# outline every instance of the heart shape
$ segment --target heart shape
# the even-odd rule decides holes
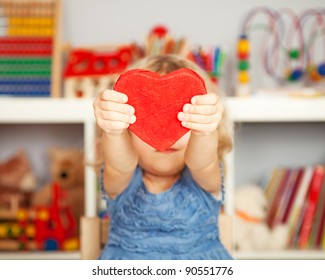
[[[184,104],[190,103],[192,97],[196,95],[201,95],[207,93],[204,81],[197,73],[187,68],[182,68],[162,76],[155,72],[138,69],[128,71],[121,75],[114,86],[114,90],[128,95],[128,103],[135,108],[136,122],[130,125],[129,129],[141,139],[145,142],[159,151],[163,151],[169,148],[186,133],[190,130],[183,127],[177,117],[178,113],[183,109]]]

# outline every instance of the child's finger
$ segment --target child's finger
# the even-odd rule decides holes
[[[181,121],[197,123],[202,124],[209,124],[218,119],[217,114],[211,115],[192,114],[188,114],[181,112],[178,115],[178,119]]]
[[[102,119],[98,119],[98,124],[103,130],[107,132],[110,131],[117,131],[125,129],[129,127],[129,124],[125,122],[117,121],[111,122],[107,122],[107,121]]]
[[[107,101],[102,101],[98,103],[98,108],[99,108],[105,111],[111,111],[118,112],[130,115],[132,115],[136,112],[135,111],[134,107],[128,104],[116,103],[117,102]]]
[[[132,124],[136,121],[136,119],[135,115],[129,115],[117,112],[111,111],[96,110],[95,114],[96,114],[97,117],[107,121],[116,121],[123,122],[127,123]]]
[[[126,94],[122,93],[112,90],[105,90],[100,94],[100,98],[105,101],[110,101],[120,103],[126,103],[128,100],[128,96]]]
[[[214,123],[204,124],[201,123],[187,122],[182,121],[181,123],[182,125],[183,126],[191,130],[193,130],[203,132],[211,132],[216,130],[216,127]]]
[[[193,105],[188,103],[183,106],[183,112],[185,113],[198,114],[207,115],[211,115],[217,113],[217,106],[215,105]]]
[[[219,98],[216,94],[212,93],[208,93],[208,94],[201,95],[197,95],[191,98],[191,104],[196,105],[214,105],[218,103]]]

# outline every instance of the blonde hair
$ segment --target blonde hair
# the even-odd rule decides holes
[[[213,83],[211,79],[205,71],[197,65],[191,61],[181,56],[173,55],[155,55],[153,56],[148,56],[138,61],[130,66],[128,70],[133,69],[142,69],[151,71],[156,72],[160,74],[167,74],[178,69],[183,68],[188,68],[194,71],[202,77],[205,82],[206,88],[208,92],[215,93],[220,96],[221,100],[225,97],[221,90]],[[222,163],[225,169],[225,154],[231,150],[233,145],[229,129],[229,124],[226,110],[224,110],[222,118],[219,124],[218,131],[218,156]]]

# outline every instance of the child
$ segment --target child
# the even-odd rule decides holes
[[[199,74],[205,81],[208,94],[194,96],[191,100],[191,104],[184,104],[183,111],[178,113],[178,118],[182,125],[190,130],[167,151],[159,152],[144,142],[126,128],[136,122],[136,113],[134,108],[128,104],[126,95],[112,90],[101,92],[94,101],[94,110],[98,125],[103,129],[102,140],[104,151],[104,164],[101,174],[101,181],[110,217],[110,229],[108,242],[102,252],[100,259],[231,259],[231,257],[219,240],[218,217],[221,204],[224,199],[222,165],[225,153],[231,149],[232,145],[222,104],[217,94],[217,90],[206,73],[193,63],[183,58],[172,55],[161,55],[144,58],[133,67],[157,72],[163,75],[181,68],[189,68]]]

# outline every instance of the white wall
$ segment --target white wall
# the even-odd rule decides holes
[[[132,41],[143,42],[144,37],[155,24],[165,24],[176,37],[186,36],[191,44],[218,45],[226,46],[229,50],[224,85],[228,93],[231,94],[234,75],[234,49],[239,32],[241,21],[249,10],[258,6],[267,6],[276,9],[286,7],[298,13],[308,8],[325,7],[325,0],[227,0],[222,1],[212,0],[64,0],[64,29],[63,36],[64,40],[75,45],[87,45],[111,43],[124,43]],[[252,82],[254,87],[262,87],[268,85],[273,85],[273,80],[268,79],[261,69],[260,61],[252,61],[256,65]],[[255,60],[259,59],[258,55]]]

